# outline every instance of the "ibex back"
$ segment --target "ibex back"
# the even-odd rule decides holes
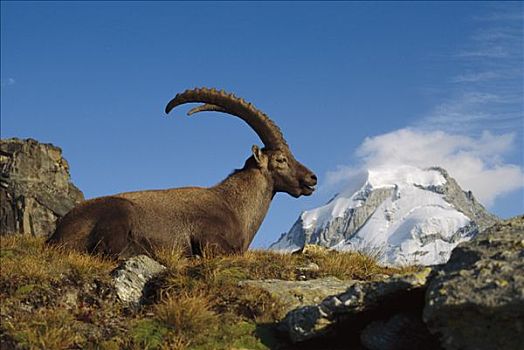
[[[280,130],[267,116],[245,101],[223,91],[201,88],[186,91],[175,96],[166,107],[167,114],[175,107],[187,103],[204,103],[188,111],[188,115],[204,111],[213,111],[225,113],[241,118],[258,134],[265,147],[252,146],[252,155],[246,160],[243,168],[235,171],[224,180],[210,188],[192,187],[131,192],[92,199],[81,203],[62,218],[47,242],[90,253],[121,257],[142,254],[154,255],[158,249],[181,249],[188,255],[200,254],[203,248],[225,254],[246,251],[265,217],[272,199],[277,192],[285,192],[295,197],[312,194],[317,181],[316,175],[294,158]]]

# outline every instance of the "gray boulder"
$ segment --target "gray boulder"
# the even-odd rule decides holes
[[[449,261],[429,283],[424,311],[424,320],[431,332],[439,335],[443,346],[447,349],[522,349],[524,342],[524,215],[497,224],[478,235],[476,239],[458,246],[453,252]]]
[[[112,273],[116,293],[120,300],[131,305],[139,305],[142,301],[146,284],[154,277],[167,268],[145,255],[138,255],[121,262],[121,263]]]
[[[7,234],[26,233],[38,236],[50,234],[54,230],[56,220],[64,215],[73,207],[84,199],[82,192],[71,183],[68,163],[62,156],[61,149],[50,144],[43,144],[31,139],[22,140],[14,138],[0,141],[0,234]]]
[[[427,268],[419,272],[405,275],[396,275],[381,281],[364,282],[360,281],[353,281],[348,284],[347,290],[340,294],[329,296],[317,304],[303,307],[293,310],[287,314],[280,324],[280,329],[287,333],[292,342],[299,342],[311,339],[328,333],[343,325],[344,332],[358,334],[366,325],[375,320],[384,318],[397,312],[421,309],[423,303],[424,287],[432,269]]]

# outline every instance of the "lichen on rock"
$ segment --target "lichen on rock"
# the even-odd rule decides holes
[[[283,309],[289,311],[298,307],[315,304],[320,302],[326,297],[334,294],[338,294],[346,290],[352,283],[351,281],[343,281],[334,277],[326,277],[304,281],[288,281],[275,279],[257,280],[246,280],[240,282],[241,287],[245,285],[265,290],[282,305]]]
[[[357,328],[362,328],[374,318],[386,316],[409,308],[417,303],[422,304],[424,288],[432,269],[427,268],[416,273],[401,275],[396,275],[386,280],[369,282],[357,281],[348,282],[348,289],[341,293],[327,297],[318,304],[303,307],[290,311],[281,323],[281,329],[287,332],[292,342],[300,342],[317,337],[329,332],[341,323],[353,324],[353,331],[358,332]],[[403,305],[410,300],[412,305]]]
[[[454,250],[449,261],[429,283],[424,311],[424,320],[432,332],[439,335],[443,346],[448,349],[521,349],[524,342],[524,215],[497,224],[478,235],[474,240],[460,245]]]

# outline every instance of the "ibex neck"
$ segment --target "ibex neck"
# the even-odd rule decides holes
[[[258,169],[249,168],[240,170],[234,173],[213,188],[215,190],[221,193],[230,207],[236,214],[243,228],[244,237],[238,237],[244,241],[244,250],[246,250],[253,239],[267,213],[270,204],[273,197],[273,184],[271,178]]]

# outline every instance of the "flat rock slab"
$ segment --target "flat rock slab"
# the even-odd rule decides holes
[[[361,281],[353,281],[345,291],[336,295],[329,296],[316,305],[305,306],[289,312],[281,323],[280,329],[287,332],[292,342],[299,342],[311,339],[327,333],[340,322],[351,323],[361,328],[375,319],[384,317],[388,314],[407,309],[411,306],[421,308],[423,301],[423,294],[431,269],[427,268],[419,272],[405,275],[396,275],[382,281],[365,282]]]
[[[270,293],[271,296],[278,300],[286,312],[302,306],[316,304],[320,302],[329,295],[338,294],[344,291],[354,283],[354,281],[343,281],[334,277],[326,277],[317,279],[304,281],[288,281],[275,279],[259,280],[251,280],[241,281],[240,284],[262,289]]]
[[[114,284],[117,295],[121,301],[130,304],[139,305],[142,300],[145,285],[156,275],[167,268],[146,255],[138,255],[123,261],[111,274],[114,280]]]
[[[497,224],[478,235],[473,241],[459,245],[453,252],[449,262],[439,271],[429,284],[426,297],[427,301],[424,311],[424,320],[432,332],[440,336],[442,345],[447,349],[524,349],[524,215],[516,218]]]

